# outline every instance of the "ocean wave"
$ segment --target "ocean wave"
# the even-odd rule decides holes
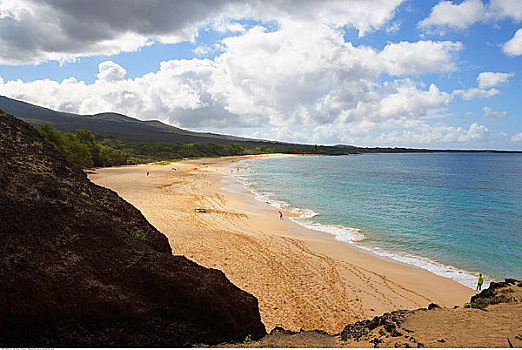
[[[377,255],[389,258],[394,260],[421,268],[440,276],[449,278],[471,288],[475,288],[476,286],[477,277],[469,272],[461,270],[457,268],[439,263],[429,259],[405,253],[390,252],[376,247],[367,247],[362,245],[358,245],[359,248],[369,251]],[[486,288],[490,285],[486,282],[482,288]]]
[[[296,218],[289,218],[294,222],[308,229],[321,232],[325,232],[334,235],[337,240],[350,243],[359,242],[363,241],[365,237],[360,230],[355,228],[351,228],[339,225],[327,225],[321,224],[314,222],[309,221],[302,217],[298,217]]]

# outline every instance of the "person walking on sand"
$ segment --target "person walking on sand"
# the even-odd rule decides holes
[[[481,291],[481,288],[483,283],[483,279],[482,274],[479,274],[478,279],[476,291]]]
[[[283,215],[281,211],[279,211],[279,216],[280,220],[284,220],[283,217]]]
[[[149,171],[147,171],[146,175],[149,176]]]

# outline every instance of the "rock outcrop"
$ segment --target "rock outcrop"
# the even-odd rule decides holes
[[[327,334],[321,331],[309,331],[291,332],[278,327],[272,330],[270,334],[257,341],[235,344],[221,344],[217,347],[275,347],[279,348],[292,347],[346,347],[350,348],[371,347],[403,347],[407,348],[438,347],[454,348],[471,347],[522,347],[522,281],[507,279],[503,282],[492,282],[489,288],[474,296],[464,307],[442,308],[432,303],[426,308],[396,311],[377,316],[372,319],[359,321],[346,326],[340,334]]]
[[[19,347],[98,346],[187,346],[197,343],[214,344],[224,342],[240,341],[250,334],[252,339],[258,339],[265,335],[265,328],[261,322],[256,298],[233,285],[221,271],[202,267],[182,256],[173,256],[167,238],[150,225],[139,211],[112,191],[91,183],[82,170],[73,167],[29,125],[11,116],[0,113],[0,300],[0,337],[3,346]]]

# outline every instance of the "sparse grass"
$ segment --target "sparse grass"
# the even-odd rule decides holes
[[[153,165],[160,165],[165,166],[170,164],[171,163],[173,162],[171,161],[161,161],[159,162],[153,163]]]
[[[69,189],[64,187],[59,189],[62,194],[65,194],[69,192]]]
[[[16,162],[17,161],[17,157],[12,156],[11,159],[12,162]]]
[[[82,202],[87,205],[91,205],[93,203],[91,201],[83,199]]]
[[[42,142],[38,142],[34,141],[33,144],[34,146],[41,150],[43,149],[43,145]]]
[[[243,342],[244,343],[246,344],[247,343],[251,341],[252,340],[251,338],[251,334],[248,334],[245,338]]]
[[[46,172],[37,170],[33,170],[33,171],[36,175],[43,176],[48,176],[52,178],[56,178],[55,174],[54,174],[50,172]]]
[[[142,232],[138,231],[132,231],[132,229],[129,233],[130,237],[135,239],[138,240],[145,241],[146,239],[146,237]]]
[[[499,296],[495,296],[487,298],[479,298],[474,301],[475,302],[465,304],[464,308],[468,308],[485,309],[488,305],[492,305],[502,303],[508,303],[513,301],[513,298],[505,295],[501,295]]]

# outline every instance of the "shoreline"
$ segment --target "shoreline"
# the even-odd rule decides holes
[[[223,172],[223,176],[232,177],[237,183],[242,185],[246,190],[245,196],[252,196],[259,202],[268,204],[276,210],[281,210],[291,214],[288,218],[299,227],[297,228],[290,228],[297,232],[306,230],[311,232],[305,234],[326,234],[325,239],[330,239],[342,244],[348,245],[351,248],[391,262],[404,264],[425,270],[439,276],[449,278],[469,288],[474,289],[476,285],[476,281],[477,277],[470,272],[451,265],[446,265],[421,256],[416,255],[405,252],[392,252],[376,247],[365,246],[363,242],[365,238],[364,234],[358,228],[354,228],[333,224],[329,224],[315,223],[312,218],[319,214],[310,209],[293,207],[288,203],[279,201],[272,198],[267,194],[259,194],[254,185],[241,179],[246,175],[227,174],[229,172]],[[244,169],[248,169],[248,165],[253,159],[237,160]],[[486,282],[483,286],[483,289],[488,288],[490,282]]]
[[[226,179],[227,166],[256,156],[244,156],[180,161],[167,166],[153,165],[98,169],[89,176],[93,182],[112,189],[140,210],[151,223],[169,238],[174,254],[183,255],[203,266],[220,269],[235,285],[257,297],[262,320],[268,331],[277,326],[296,331],[319,329],[332,333],[338,333],[346,324],[398,309],[413,309],[426,306],[431,302],[450,307],[467,302],[474,291],[450,279],[438,276],[420,268],[380,257],[336,240],[331,234],[312,231],[292,222],[278,220],[277,209],[258,200],[235,178],[238,193],[229,192],[231,184]],[[208,213],[194,213],[194,208],[209,208]],[[285,211],[287,218],[296,215]],[[144,176],[149,170],[152,176]]]

